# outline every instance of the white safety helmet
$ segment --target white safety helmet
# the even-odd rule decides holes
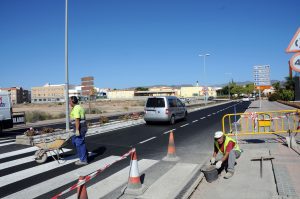
[[[214,138],[218,139],[219,138],[223,136],[223,132],[222,131],[219,131],[215,132]]]

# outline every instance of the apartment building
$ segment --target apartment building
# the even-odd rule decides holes
[[[39,87],[32,87],[31,90],[31,102],[34,103],[38,103],[57,102],[65,102],[65,86],[64,84],[52,85],[48,83],[46,85]],[[73,85],[69,85],[69,89],[74,90],[75,88],[75,86]]]
[[[26,102],[30,102],[30,91],[26,90],[21,87],[11,87],[7,88],[0,88],[0,91],[7,91],[9,92],[11,96],[11,100],[13,104],[18,104]]]

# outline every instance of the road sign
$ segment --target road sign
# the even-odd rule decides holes
[[[298,52],[300,52],[300,29],[299,27],[296,33],[290,43],[287,49],[286,50],[287,53]]]
[[[298,53],[294,55],[290,60],[290,65],[292,69],[293,70],[297,72],[300,72],[300,53]]]

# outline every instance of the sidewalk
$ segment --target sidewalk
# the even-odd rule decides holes
[[[235,168],[235,173],[233,177],[229,179],[224,179],[225,171],[222,172],[217,180],[208,184],[204,178],[190,197],[191,199],[208,198],[215,198],[226,199],[232,198],[259,199],[257,198],[265,199],[270,198],[274,199],[281,198],[300,198],[300,159],[299,150],[295,151],[287,147],[285,140],[285,134],[281,134],[277,135],[242,136],[238,138],[240,147],[243,151],[241,157],[237,160],[237,164]],[[251,112],[294,109],[294,108],[275,102],[262,101],[262,108],[259,108],[259,101],[254,101],[246,112]],[[262,178],[260,175],[260,161],[250,161],[254,158],[259,158],[263,156],[271,156],[275,158],[272,161],[268,160],[264,160],[262,164]],[[296,135],[296,140],[298,144],[300,140],[300,135]]]

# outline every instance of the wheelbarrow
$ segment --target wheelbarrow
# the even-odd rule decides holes
[[[31,139],[31,145],[39,148],[34,155],[36,162],[41,164],[42,163],[46,162],[47,158],[48,157],[47,152],[51,152],[49,154],[51,155],[53,159],[59,162],[60,158],[60,151],[62,154],[64,153],[62,148],[67,142],[74,134],[74,132],[61,130],[62,131],[56,131],[52,133],[49,133],[40,135],[32,136]]]

